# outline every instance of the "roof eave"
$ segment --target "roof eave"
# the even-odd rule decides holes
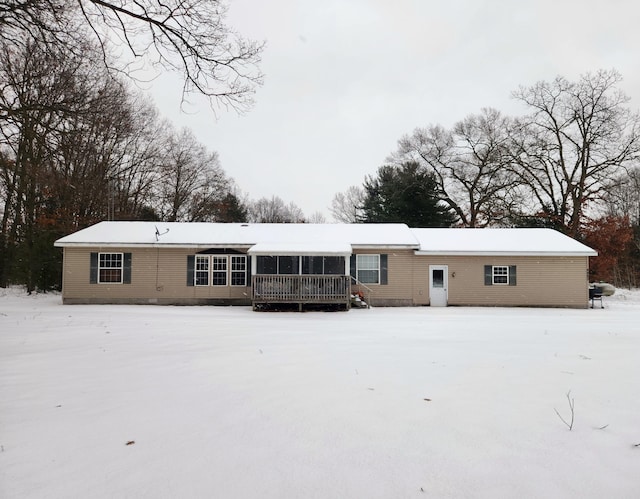
[[[420,245],[414,244],[356,244],[352,244],[352,247],[355,251],[356,249],[363,250],[379,249],[394,250],[410,250],[412,249],[418,251]]]
[[[599,254],[595,251],[573,252],[549,251],[492,251],[450,251],[440,250],[436,251],[422,250],[415,251],[415,255],[422,256],[501,256],[526,256],[549,257],[583,257],[596,256]]]
[[[60,242],[56,241],[54,244],[55,247],[77,247],[81,248],[112,247],[122,248],[124,247],[147,248],[167,248],[190,249],[226,248],[247,248],[252,246],[252,243],[240,244],[218,244],[196,243],[192,244],[178,243],[166,243],[162,242],[152,243],[137,243],[115,242]]]

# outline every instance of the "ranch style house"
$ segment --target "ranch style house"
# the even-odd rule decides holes
[[[587,308],[589,304],[588,277],[589,257],[598,255],[593,249],[552,229],[466,228],[410,228],[403,224],[290,224],[118,222],[98,223],[57,240],[55,246],[63,248],[63,276],[62,299],[65,304],[251,305],[255,309],[267,309],[286,304],[301,309],[327,305],[348,309],[356,295],[372,306],[514,306]]]

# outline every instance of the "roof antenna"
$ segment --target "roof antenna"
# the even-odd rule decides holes
[[[158,241],[160,236],[167,234],[169,232],[169,228],[168,228],[163,232],[161,234],[157,226],[155,226],[155,231],[156,241]]]

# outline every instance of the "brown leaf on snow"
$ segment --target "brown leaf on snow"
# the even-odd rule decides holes
[[[126,444],[127,446],[135,444],[135,441],[131,440],[133,441],[127,441]]]

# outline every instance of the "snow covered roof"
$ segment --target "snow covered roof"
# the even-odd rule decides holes
[[[405,224],[262,224],[208,223],[119,222],[102,222],[57,240],[54,245],[62,247],[75,246],[125,246],[210,248],[215,247],[249,247],[257,244],[277,246],[281,251],[284,247],[304,249],[326,247],[331,253],[342,252],[350,253],[353,248],[382,247],[419,249],[418,242]]]
[[[415,253],[421,255],[468,255],[497,256],[508,255],[531,256],[597,256],[597,252],[585,245],[555,230],[540,228],[503,228],[461,229],[430,228],[426,229],[409,229],[414,233],[420,244],[420,249]]]
[[[99,223],[57,240],[54,245],[61,247],[77,246],[81,247],[112,246],[211,248],[250,248],[251,254],[301,254],[348,255],[355,249],[373,248],[412,249],[419,255],[485,255],[597,256],[596,252],[583,244],[552,229],[524,228],[515,229],[509,228],[490,229],[410,228],[404,224],[256,224],[131,222],[119,221]]]
[[[342,256],[349,256],[352,252],[352,248],[350,244],[346,243],[258,243],[252,246],[247,252],[248,254],[263,255],[322,255],[327,256],[331,255]]]

